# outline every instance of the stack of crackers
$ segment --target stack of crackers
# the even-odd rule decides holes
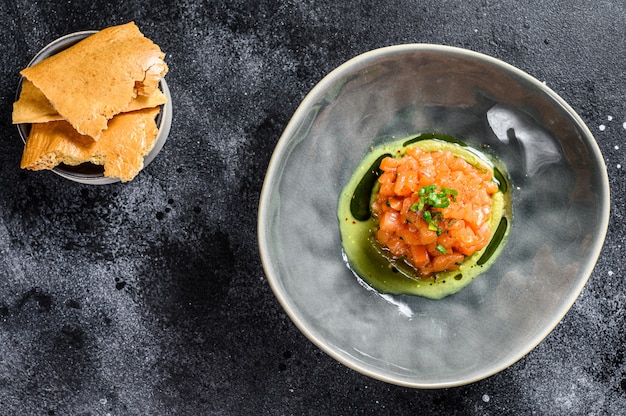
[[[30,123],[31,127],[25,146],[21,162],[21,168],[33,170],[51,169],[61,164],[73,166],[88,162],[104,166],[104,176],[118,178],[124,182],[132,180],[143,167],[143,159],[155,145],[158,130],[155,119],[167,98],[158,87],[160,81],[168,69],[161,49],[142,34],[134,23],[106,28],[20,72],[24,78],[20,95],[13,108],[13,124]]]

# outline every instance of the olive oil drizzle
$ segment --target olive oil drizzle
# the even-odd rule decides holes
[[[491,239],[487,247],[480,258],[477,260],[477,265],[481,266],[485,264],[491,257],[502,242],[508,227],[508,220],[503,216],[500,221],[497,228],[493,234]]]
[[[380,164],[385,157],[390,156],[390,154],[386,153],[378,157],[361,179],[356,187],[351,199],[350,208],[352,214],[354,218],[360,221],[367,221],[371,215],[371,207],[370,205],[372,192],[378,178],[382,172],[380,168]]]
[[[421,133],[414,136],[409,137],[401,146],[406,147],[411,144],[426,140],[439,140],[459,145],[465,147],[469,146],[464,142],[455,138],[455,137],[443,134],[435,133]]]

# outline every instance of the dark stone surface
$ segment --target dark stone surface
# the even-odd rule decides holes
[[[354,414],[547,415],[613,415],[626,413],[626,290],[624,198],[626,115],[626,7],[623,0],[589,1],[391,1],[176,1],[5,1],[0,4],[0,351],[0,415],[350,415]],[[438,43],[468,48],[502,59],[546,82],[579,113],[596,137],[607,163],[612,193],[612,216],[606,243],[595,270],[577,302],[551,334],[523,359],[499,374],[465,387],[422,391],[385,384],[348,369],[320,351],[301,334],[280,307],[264,277],[256,240],[256,211],[264,173],[277,140],[301,99],[328,72],[353,56],[377,47],[410,42]],[[19,72],[39,49],[62,34],[132,21],[166,52],[175,113],[170,137],[159,157],[131,183],[97,187],[75,184],[51,174],[20,171],[22,144],[10,118]]]

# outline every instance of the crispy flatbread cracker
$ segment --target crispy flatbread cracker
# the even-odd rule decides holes
[[[13,105],[13,124],[30,123],[42,123],[50,121],[64,120],[46,97],[31,81],[25,79],[22,84],[22,87],[19,98]],[[135,97],[130,103],[122,112],[127,112],[139,110],[145,108],[151,108],[167,103],[167,98],[158,87],[151,95],[143,95]]]
[[[163,53],[157,45],[143,35],[134,23],[132,22],[123,25],[106,28],[88,37],[69,48],[43,60],[35,65],[24,69],[20,73],[40,89],[60,115],[72,125],[80,134],[90,136],[97,141],[107,126],[108,120],[128,107],[133,98],[139,95],[151,95],[158,87],[158,83],[167,71]]]
[[[138,110],[146,108],[150,108],[162,105],[167,102],[167,98],[161,90],[157,88],[152,94],[148,95],[141,95],[134,98],[130,103],[122,112],[129,112]]]
[[[117,177],[123,182],[132,180],[143,167],[143,159],[155,145],[158,130],[155,120],[160,108],[150,108],[136,111],[118,114],[110,120],[108,129],[104,131],[98,141],[94,141],[91,137],[79,134],[69,123],[64,120],[33,124],[22,155],[21,168],[35,170],[51,169],[62,163],[75,166],[85,162],[89,162],[100,165],[104,165],[104,177]]]
[[[43,93],[28,80],[24,80],[22,86],[19,98],[13,105],[13,111],[12,115],[14,124],[38,122],[44,122],[63,119],[56,110]]]

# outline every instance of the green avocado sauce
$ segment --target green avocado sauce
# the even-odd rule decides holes
[[[511,207],[511,187],[501,165],[497,165],[485,155],[451,136],[439,135],[429,133],[412,136],[373,148],[362,161],[348,183],[341,192],[338,205],[338,215],[343,248],[349,268],[368,285],[381,293],[415,295],[433,299],[439,299],[455,293],[465,287],[492,265],[504,246],[509,233],[512,216]],[[490,242],[481,250],[466,258],[457,270],[441,272],[427,278],[419,278],[411,265],[401,259],[393,259],[389,253],[381,248],[374,235],[377,228],[376,220],[372,217],[370,208],[378,189],[379,166],[383,158],[390,155],[402,156],[409,147],[417,146],[427,152],[448,150],[475,166],[486,164],[494,170],[494,179],[498,184],[499,192],[494,194],[490,222],[492,233]]]

